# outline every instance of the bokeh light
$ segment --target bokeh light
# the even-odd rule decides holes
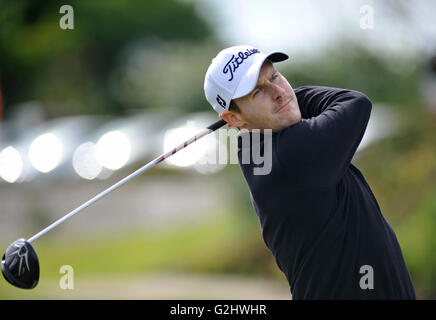
[[[206,140],[203,138],[185,148],[181,150],[177,153],[166,160],[170,164],[174,166],[181,167],[188,167],[194,165],[204,154],[208,145]],[[167,130],[165,134],[164,140],[164,144],[163,148],[165,153],[171,150],[195,135],[199,133],[199,130],[189,126],[187,127],[181,127]]]
[[[20,176],[22,172],[23,168],[23,162],[21,156],[17,150],[13,146],[9,146],[5,148],[0,152],[0,175],[6,182],[12,183],[16,181]]]
[[[102,166],[97,160],[97,147],[95,143],[89,142],[85,142],[76,148],[73,155],[72,162],[73,167],[76,173],[81,177],[88,180],[93,180],[99,175],[102,170]]]
[[[36,138],[32,143],[29,150],[29,158],[32,165],[35,169],[43,173],[47,173],[57,167],[61,160],[63,151],[61,142],[54,134],[50,133],[46,133]]]
[[[218,133],[214,132],[201,139],[205,139],[206,146],[203,155],[198,159],[194,165],[194,169],[198,172],[202,174],[213,174],[225,168],[228,162],[228,157],[227,144],[225,140],[216,138]]]
[[[128,161],[130,157],[131,151],[131,144],[129,140],[125,134],[119,131],[112,131],[103,135],[99,140],[97,144],[96,153],[97,159],[100,164],[105,167],[112,170],[117,170],[124,166]]]

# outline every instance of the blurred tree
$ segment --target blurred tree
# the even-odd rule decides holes
[[[414,283],[418,298],[431,299],[436,298],[436,240],[434,233],[436,222],[436,150],[434,139],[436,132],[436,125],[425,108],[404,108],[400,110],[401,128],[398,133],[367,148],[359,160],[359,167],[363,172],[375,195],[385,216],[392,225],[402,248],[404,256]]]
[[[394,104],[400,107],[415,107],[420,98],[419,81],[422,68],[421,62],[414,58],[398,56],[387,58],[378,55],[357,41],[346,39],[330,46],[321,51],[314,57],[307,59],[303,57],[295,57],[283,72],[294,88],[305,85],[319,85],[346,88],[364,92],[374,102],[384,102]]]
[[[49,116],[80,113],[108,113],[119,114],[125,111],[125,106],[113,98],[108,79],[116,63],[119,53],[130,43],[151,37],[165,42],[177,39],[181,41],[198,42],[210,35],[210,28],[197,15],[193,4],[171,0],[149,1],[119,1],[115,0],[71,1],[64,3],[53,0],[40,1],[36,0],[4,1],[0,10],[0,75],[6,116],[10,112],[14,104],[31,99],[43,101],[48,108]],[[63,4],[70,4],[74,10],[74,30],[61,30],[59,23],[63,15],[58,11]],[[64,102],[76,107],[61,109]]]
[[[203,89],[204,75],[211,59],[219,49],[205,43],[181,41],[162,42],[151,38],[134,43],[125,50],[118,60],[118,64],[110,78],[112,93],[121,103],[134,109],[142,108],[163,110],[170,109],[174,112],[186,113],[196,111],[212,111],[205,98]]]

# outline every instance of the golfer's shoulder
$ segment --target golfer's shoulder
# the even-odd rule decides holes
[[[365,99],[370,100],[367,95],[362,92],[358,90],[346,88],[333,87],[329,86],[316,86],[304,85],[306,86],[301,86],[294,89],[296,96],[300,98],[303,98],[307,96],[334,96],[343,95],[352,96],[357,98],[361,98]]]

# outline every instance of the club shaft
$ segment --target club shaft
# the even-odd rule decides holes
[[[44,229],[27,240],[30,243],[37,239],[62,223],[73,216],[96,202],[105,196],[126,183],[135,177],[168,158],[187,146],[224,125],[226,123],[222,120],[219,120],[188,140],[171,150],[161,155],[129,175],[105,190],[67,214],[50,225]]]

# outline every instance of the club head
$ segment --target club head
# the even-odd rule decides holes
[[[9,283],[17,287],[25,289],[32,289],[38,284],[39,278],[39,263],[37,255],[31,244],[24,239],[18,239],[9,246],[3,256],[1,264],[1,270],[4,277]]]

